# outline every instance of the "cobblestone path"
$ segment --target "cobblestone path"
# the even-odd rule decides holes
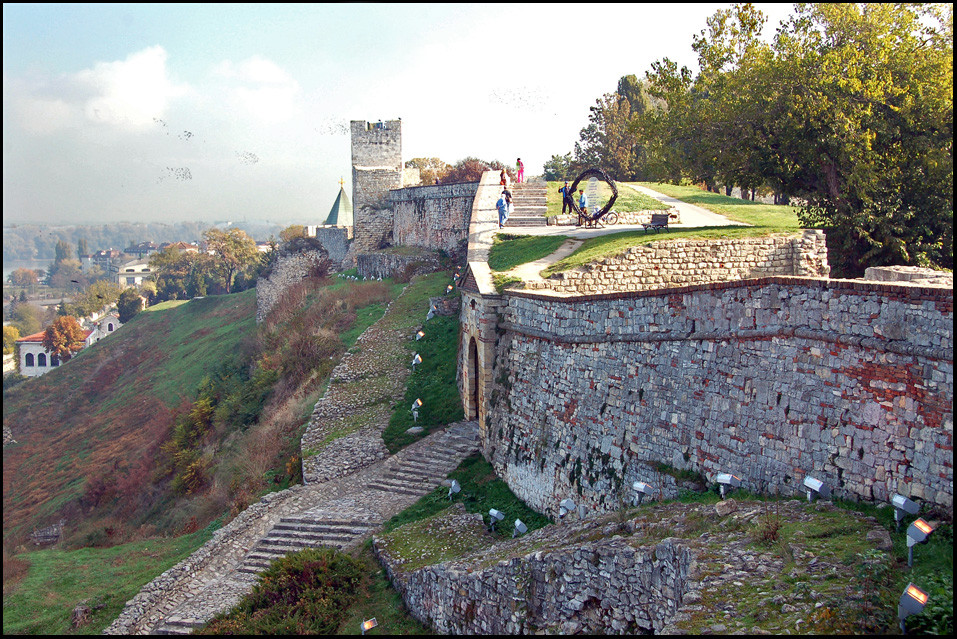
[[[404,293],[391,304],[385,315],[368,329],[333,372],[329,388],[317,404],[303,439],[305,485],[267,495],[217,532],[202,548],[145,586],[127,605],[105,634],[186,634],[235,605],[252,587],[259,573],[275,558],[306,547],[330,546],[348,550],[358,545],[387,520],[438,486],[463,459],[478,449],[478,424],[473,421],[455,423],[389,456],[381,437],[394,403],[402,398],[408,373],[408,350],[403,346],[423,322],[427,308],[415,303]]]

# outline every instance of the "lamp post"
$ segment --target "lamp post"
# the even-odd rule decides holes
[[[896,529],[899,530],[901,522],[904,518],[905,514],[916,515],[920,509],[919,504],[899,494],[895,494],[891,501],[894,508]]]
[[[716,476],[716,481],[719,485],[721,499],[724,499],[726,494],[726,487],[736,488],[741,485],[740,479],[732,474],[726,473],[721,473]]]
[[[516,519],[514,524],[514,528],[512,538],[514,538],[519,535],[527,532],[527,527],[524,523],[519,520],[521,519]]]
[[[909,583],[902,594],[899,602],[898,613],[901,631],[906,635],[905,618],[911,615],[918,614],[922,611],[928,600],[928,595],[914,584]]]
[[[636,494],[635,502],[637,506],[641,503],[643,495],[653,496],[655,491],[653,486],[645,482],[636,481],[632,484]]]
[[[929,536],[935,529],[922,519],[917,519],[908,527],[907,532],[908,560],[908,566],[911,567],[913,563],[913,547],[918,544],[927,542]]]
[[[493,508],[489,510],[490,519],[489,530],[494,532],[495,523],[504,519],[504,513],[501,512]]]
[[[815,493],[821,498],[827,498],[830,494],[829,487],[821,481],[811,476],[806,476],[803,482],[806,489],[808,503],[812,501]]]

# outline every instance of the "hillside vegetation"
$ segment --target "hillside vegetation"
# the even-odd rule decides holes
[[[283,488],[300,479],[299,432],[335,363],[359,332],[378,318],[402,286],[383,282],[332,283],[329,279],[311,278],[288,292],[260,327],[255,324],[255,291],[160,305],[136,317],[115,334],[80,353],[71,363],[11,389],[4,396],[4,425],[10,428],[17,443],[4,448],[4,543],[8,549],[22,546],[31,530],[64,519],[68,546],[106,546],[155,535],[194,532],[220,516],[238,513],[265,491]]]

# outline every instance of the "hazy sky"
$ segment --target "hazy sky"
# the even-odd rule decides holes
[[[268,220],[280,223],[322,223],[336,197],[341,176],[351,197],[348,121],[403,119],[403,159],[437,156],[450,163],[469,156],[512,163],[521,156],[530,174],[540,174],[550,156],[570,152],[596,98],[613,91],[623,74],[643,75],[653,61],[667,56],[694,69],[691,37],[704,28],[707,16],[728,4],[498,5],[247,4],[157,5],[31,5],[3,4],[3,222],[10,223],[98,223],[118,221]],[[769,17],[768,34],[788,14],[790,5],[759,5]]]

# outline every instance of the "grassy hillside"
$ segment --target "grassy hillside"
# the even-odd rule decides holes
[[[170,308],[160,308],[140,314],[114,334],[83,351],[70,362],[41,377],[25,381],[4,393],[3,421],[12,431],[17,443],[3,448],[3,506],[4,538],[22,539],[31,528],[63,518],[75,520],[83,515],[82,495],[89,480],[103,478],[120,483],[120,490],[128,488],[124,483],[142,481],[135,471],[143,460],[156,458],[157,450],[173,423],[177,407],[193,398],[202,378],[218,365],[236,365],[255,344],[255,290],[232,295],[204,298]]]

